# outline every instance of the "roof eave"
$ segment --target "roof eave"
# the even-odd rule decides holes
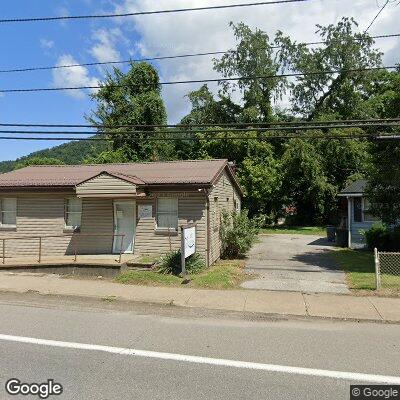
[[[358,192],[356,193],[340,193],[339,192],[338,197],[361,197],[365,194],[364,193]]]

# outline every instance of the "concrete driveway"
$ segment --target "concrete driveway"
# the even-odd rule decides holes
[[[250,251],[246,265],[247,273],[258,275],[255,279],[244,282],[241,287],[252,289],[258,289],[292,291],[332,293],[350,293],[345,282],[345,273],[339,269],[331,255],[334,246],[325,239],[318,236],[291,234],[277,234],[275,235],[260,235],[260,241]]]

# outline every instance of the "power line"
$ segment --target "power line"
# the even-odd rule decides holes
[[[291,73],[260,76],[238,77],[203,79],[159,82],[159,85],[165,85],[165,86],[181,84],[204,83],[235,81],[246,81],[251,80],[274,79],[293,77],[334,74],[348,72],[350,73],[355,72],[362,72],[383,70],[394,69],[398,68],[395,66],[385,66],[381,67],[377,67],[359,68],[322,71],[313,71],[298,73]],[[100,89],[104,86],[96,85],[92,85],[90,86],[62,87],[46,88],[7,89],[0,89],[0,93],[15,93],[38,92],[46,92],[68,90],[82,90],[86,89],[90,90],[95,89]],[[107,85],[107,87],[113,87],[118,88],[125,87],[129,87],[129,85],[115,84],[117,85]]]
[[[386,1],[382,7],[380,8],[378,12],[374,17],[368,26],[365,30],[364,33],[368,33],[367,32],[374,23],[384,9],[387,5],[389,2],[389,0],[386,0]]]
[[[248,128],[257,127],[284,126],[300,125],[305,126],[317,126],[329,124],[352,124],[363,123],[368,124],[373,123],[377,124],[381,122],[400,122],[400,117],[398,118],[386,118],[364,119],[331,120],[313,121],[282,121],[260,122],[240,122],[218,123],[181,124],[136,124],[114,125],[110,125],[74,124],[47,124],[41,123],[37,124],[31,123],[0,123],[0,126],[7,127],[29,127],[52,128],[90,128],[97,129],[138,128],[183,128],[187,129],[191,128],[208,127],[215,127],[219,126],[224,127],[250,127]]]
[[[299,126],[278,126],[274,127],[252,128],[217,129],[197,130],[181,130],[179,131],[165,130],[147,131],[149,130],[121,131],[96,132],[84,131],[64,131],[12,130],[0,130],[0,134],[52,135],[92,135],[113,137],[123,135],[128,135],[142,139],[142,138],[136,135],[144,134],[148,136],[144,139],[151,139],[153,134],[192,134],[201,133],[206,135],[213,133],[232,133],[245,132],[249,133],[254,132],[261,133],[281,131],[295,131],[329,129],[345,129],[362,128],[385,127],[396,127],[400,126],[400,117],[397,121],[377,122],[346,124],[322,124],[311,126],[297,125]],[[168,139],[167,137],[163,136],[163,139]]]
[[[61,69],[79,67],[86,67],[108,65],[115,65],[128,64],[136,62],[161,61],[164,60],[188,58],[203,56],[219,55],[224,54],[229,50],[224,51],[204,52],[162,56],[146,58],[141,58],[119,61],[118,60],[103,62],[99,62],[79,63],[51,66],[33,67],[29,67],[5,69],[0,69],[0,73],[10,73],[25,72],[40,71]],[[376,39],[400,37],[400,33],[396,33],[394,34],[390,34],[371,36],[368,38]],[[326,43],[326,41],[316,41],[314,42],[305,42],[300,44],[308,46],[322,44]],[[351,40],[358,42],[365,40],[367,38],[355,38]],[[281,48],[281,46],[271,46],[272,49],[276,49]]]
[[[7,19],[0,19],[0,23],[32,22],[56,21],[61,20],[70,20],[93,19],[105,18],[126,17],[161,14],[167,14],[188,12],[223,9],[246,7],[292,3],[309,1],[307,0],[276,0],[272,1],[268,1],[248,3],[225,5],[209,6],[194,8],[187,8],[163,10],[147,11],[143,11],[128,13],[108,14],[86,15],[66,16],[44,17],[15,18]]]
[[[145,140],[151,141],[174,141],[178,140],[189,141],[193,141],[197,140],[201,141],[212,140],[241,140],[245,141],[256,140],[262,141],[272,139],[318,139],[325,140],[329,139],[336,140],[346,140],[367,138],[372,139],[395,139],[400,138],[399,135],[376,134],[372,135],[342,135],[338,136],[328,135],[319,135],[310,136],[294,135],[271,135],[260,137],[249,137],[245,136],[225,137],[199,138],[187,137],[189,138],[175,137],[166,138],[162,137],[152,137]],[[54,138],[40,137],[7,137],[1,136],[0,140],[16,140],[39,141],[113,141],[109,139],[96,137],[83,138],[79,137],[58,137]]]

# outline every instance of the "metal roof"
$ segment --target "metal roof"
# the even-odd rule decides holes
[[[341,191],[339,194],[339,196],[359,195],[362,195],[364,192],[367,184],[367,180],[362,179],[356,181],[352,183]]]
[[[228,171],[240,191],[240,187],[230,168],[226,159],[213,159],[211,160],[196,160],[140,163],[110,164],[72,165],[64,165],[56,166],[52,165],[36,166],[30,166],[2,174],[0,174],[0,189],[16,188],[43,187],[47,188],[56,187],[73,187],[104,172],[132,181],[137,180],[137,183],[141,182],[146,185],[183,184],[195,184],[204,185],[213,184],[225,167]]]

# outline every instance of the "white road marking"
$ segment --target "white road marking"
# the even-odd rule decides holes
[[[348,380],[358,382],[364,382],[400,385],[400,377],[359,373],[297,367],[269,364],[203,357],[141,350],[109,346],[80,343],[60,341],[18,336],[0,334],[0,340],[6,341],[61,348],[93,351],[110,353],[120,355],[132,356],[157,359],[219,366],[267,371],[272,372],[310,376]]]

